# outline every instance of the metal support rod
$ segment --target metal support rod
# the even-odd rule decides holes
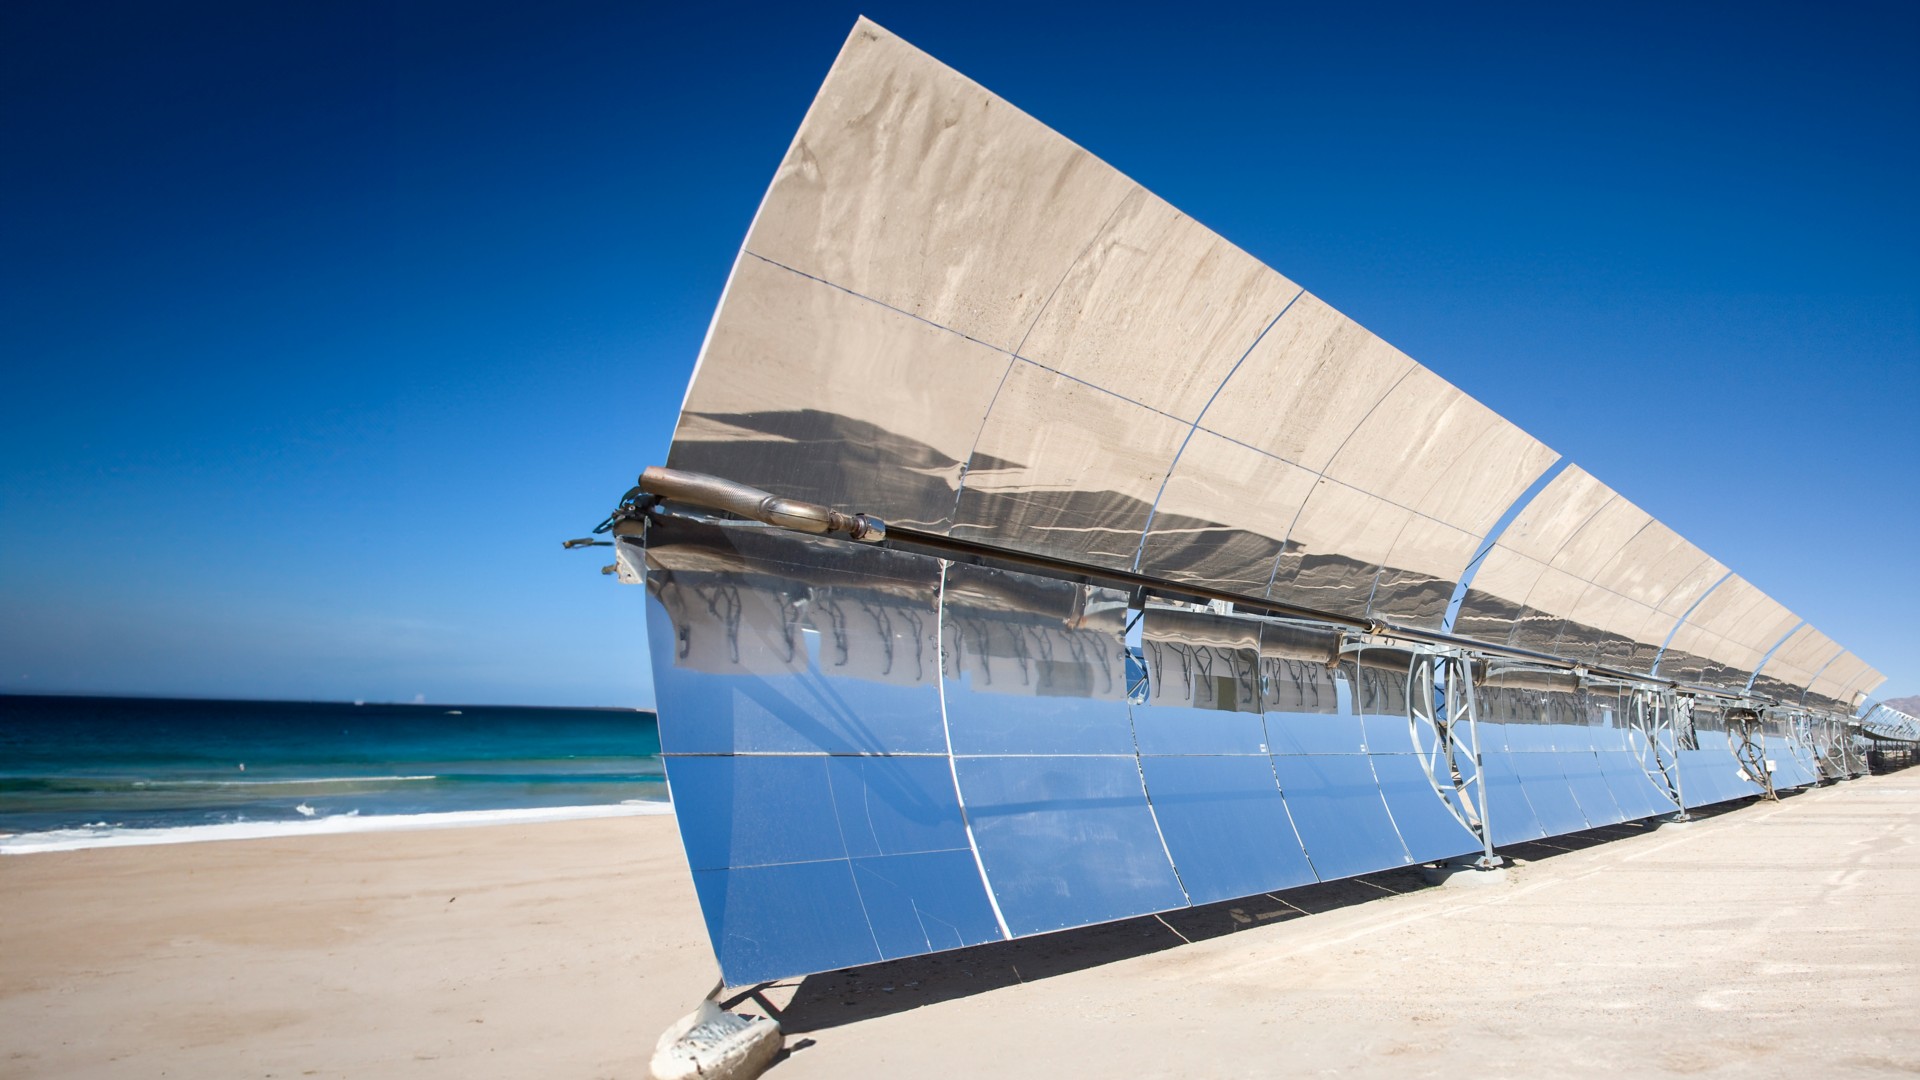
[[[1462,657],[1450,667],[1448,683],[1449,698],[1451,702],[1453,675],[1462,675],[1463,693],[1471,745],[1478,781],[1477,792],[1483,849],[1482,865],[1491,868],[1499,865],[1498,857],[1495,853],[1487,799],[1488,785],[1485,762],[1477,727],[1478,709],[1469,665]],[[1450,723],[1457,722],[1450,716]]]
[[[746,485],[699,473],[649,466],[640,477],[639,490],[659,498],[677,500],[772,525],[817,535],[837,534],[901,550],[919,550],[944,557],[1017,566],[1071,580],[1112,585],[1130,592],[1138,590],[1169,598],[1227,602],[1239,610],[1286,619],[1316,622],[1381,636],[1521,660],[1602,678],[1739,702],[1771,699],[1580,662],[1551,654],[1373,619],[1287,604],[1270,599],[976,542],[906,527],[888,525],[881,519],[867,514],[848,514],[814,503],[777,496]]]
[[[1668,699],[1666,703],[1673,746],[1673,766],[1672,782],[1679,810],[1674,820],[1682,822],[1692,820],[1684,792],[1684,771],[1681,766],[1680,752],[1682,748],[1679,716],[1684,712],[1687,736],[1692,736],[1692,700],[1670,693],[1661,695]]]

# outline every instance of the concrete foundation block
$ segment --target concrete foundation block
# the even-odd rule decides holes
[[[778,1054],[784,1043],[778,1023],[768,1018],[751,1018],[723,1011],[711,999],[667,1029],[659,1041],[649,1067],[651,1080],[748,1080],[761,1074]]]

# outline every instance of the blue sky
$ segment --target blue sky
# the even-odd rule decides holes
[[[1887,694],[1920,693],[1920,481],[1913,420],[1920,409],[1920,27],[1910,6],[1207,5],[1082,11],[998,3],[588,4],[72,4],[30,0],[0,9],[0,315],[8,371],[0,398],[0,689],[30,691],[597,705],[650,704],[639,593],[599,577],[600,553],[563,552],[664,449],[703,332],[759,197],[855,15],[863,12],[1093,151],[1571,457],[1892,676]]]

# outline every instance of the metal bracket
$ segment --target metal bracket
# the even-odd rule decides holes
[[[1804,712],[1783,709],[1775,711],[1776,719],[1782,729],[1789,754],[1812,777],[1815,784],[1823,782],[1818,755],[1815,749],[1810,717]]]
[[[1679,809],[1671,819],[1677,823],[1690,820],[1678,752],[1692,742],[1692,699],[1672,691],[1638,687],[1629,696],[1629,724],[1640,737],[1637,750],[1643,772]]]
[[[1472,656],[1465,651],[1429,648],[1414,657],[1408,673],[1407,706],[1412,742],[1436,795],[1458,822],[1481,841],[1482,855],[1473,864],[1481,869],[1494,869],[1502,865],[1491,836],[1483,761],[1478,735],[1478,710],[1473,687]]]
[[[1778,796],[1773,786],[1771,772],[1768,768],[1763,729],[1758,711],[1749,709],[1728,709],[1726,716],[1732,752],[1747,777],[1762,787],[1762,798],[1768,801],[1777,801]]]

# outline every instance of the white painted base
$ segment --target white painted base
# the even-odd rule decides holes
[[[1505,883],[1510,879],[1506,866],[1484,870],[1466,862],[1459,862],[1423,867],[1421,871],[1424,880],[1429,884],[1453,887],[1471,887]]]
[[[717,1004],[708,999],[695,1011],[670,1026],[659,1040],[648,1070],[652,1080],[751,1080],[767,1068],[784,1044],[778,1023],[768,1018],[750,1018],[722,1011]]]

